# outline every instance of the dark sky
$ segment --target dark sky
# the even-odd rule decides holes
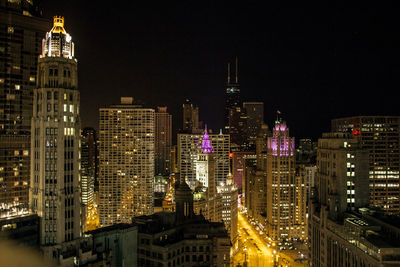
[[[358,115],[400,115],[398,91],[400,83],[400,25],[398,9],[378,7],[353,9],[315,8],[288,8],[288,4],[274,4],[268,5],[244,1],[240,4],[209,3],[205,1],[188,1],[176,5],[171,1],[144,1],[140,5],[134,1],[108,1],[106,6],[99,1],[66,1],[48,0],[43,2],[44,16],[63,15],[65,19],[65,28],[72,35],[79,64],[79,78],[81,95],[82,125],[97,127],[98,108],[109,104],[118,103],[121,96],[131,96],[148,106],[167,105],[174,118],[174,128],[181,127],[181,105],[186,97],[200,106],[200,119],[216,130],[223,126],[224,95],[226,76],[226,63],[239,56],[239,78],[243,101],[263,101],[265,105],[265,122],[272,127],[277,109],[281,111],[291,130],[291,134],[297,138],[319,138],[322,132],[330,130],[330,119],[339,117]]]

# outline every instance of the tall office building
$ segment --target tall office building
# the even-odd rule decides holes
[[[244,157],[247,155],[251,155],[255,153],[254,152],[244,151],[236,151],[238,152],[233,152],[229,155],[231,155],[232,163],[232,174],[234,182],[240,191],[241,191],[244,179],[244,173],[245,161]]]
[[[246,142],[247,147],[254,150],[256,142],[256,139],[261,128],[264,123],[264,103],[262,102],[243,102],[243,108],[246,115]]]
[[[232,244],[236,243],[238,232],[237,233],[238,221],[238,188],[234,183],[231,175],[227,180],[226,184],[221,185],[217,186],[217,193],[221,196],[222,211],[221,209],[222,215],[222,219],[225,225],[225,227],[230,235]]]
[[[295,171],[295,155],[294,138],[289,136],[289,129],[284,121],[278,120],[275,125],[272,137],[268,137],[267,168],[267,181],[266,185],[267,205],[267,225],[268,235],[274,240],[283,240],[287,239],[298,238],[297,231],[295,224],[296,204]]]
[[[251,155],[244,155],[244,180],[242,186],[243,186],[242,191],[243,191],[242,204],[246,207],[247,211],[254,210],[254,202],[252,201],[252,197],[254,196],[258,197],[258,194],[254,193],[254,184],[253,180],[254,180],[257,163],[257,156],[253,154]],[[264,210],[265,208],[265,201],[264,203]],[[264,195],[263,198],[265,199]]]
[[[122,97],[120,105],[114,105],[104,108],[100,108],[99,149],[99,196],[100,226],[105,226],[120,223],[130,223],[133,216],[148,215],[153,214],[154,154],[154,139],[155,131],[154,110],[149,108],[144,108],[137,105],[133,105],[133,98],[127,97]]]
[[[184,177],[193,190],[196,185],[196,170],[195,161],[198,155],[198,150],[204,136],[200,134],[190,134],[178,133],[178,146],[177,144],[178,151],[178,166],[180,173],[180,175]],[[227,134],[210,134],[208,135],[215,154],[215,176],[216,184],[218,185],[226,182],[226,178],[230,172],[230,161],[229,157],[230,149],[230,136]]]
[[[357,116],[346,118],[336,119],[332,120],[332,131],[337,132],[351,132],[355,138],[359,139],[362,148],[368,149],[369,153],[369,170],[370,192],[370,206],[379,207],[391,214],[400,215],[400,177],[399,173],[400,169],[400,117],[396,116]]]
[[[91,128],[84,128],[81,135],[81,186],[82,204],[85,205],[93,204],[95,199],[94,193],[95,183],[96,178],[97,160],[97,142],[96,133],[95,129]]]
[[[202,213],[206,219],[212,222],[220,222],[222,219],[222,196],[217,193],[216,172],[216,159],[214,151],[206,129],[205,129],[201,143],[199,147],[196,159],[194,163],[196,171],[196,180],[194,200],[195,210],[198,214]]]
[[[155,174],[168,175],[171,171],[171,165],[170,158],[171,154],[172,138],[172,116],[167,111],[167,107],[158,107],[155,116]]]
[[[236,57],[235,66],[235,75],[234,79],[231,79],[231,74],[230,63],[228,63],[228,73],[226,85],[225,100],[225,128],[231,137],[231,144],[237,147],[241,147],[244,143],[246,135],[245,131],[246,121],[246,116],[243,110],[240,95],[240,88],[238,80],[238,61]]]
[[[183,107],[183,132],[188,133],[199,133],[199,129],[201,131],[199,123],[199,110],[198,106],[197,106],[192,103],[191,103],[189,99],[186,99],[186,100],[182,107]]]
[[[82,130],[81,137],[81,202],[83,207],[82,212],[82,219],[83,231],[93,230],[97,228],[99,224],[98,209],[97,211],[98,203],[98,184],[96,187],[97,179],[98,158],[97,147],[97,139],[96,130],[92,128],[87,127]]]
[[[254,166],[250,165],[245,167],[248,169],[246,173],[246,181],[245,198],[246,206],[250,215],[255,218],[260,222],[264,222],[266,218],[266,207],[267,201],[266,197],[267,187],[266,188],[267,180],[267,156],[268,148],[267,143],[270,132],[267,125],[263,125],[258,133],[256,140],[256,151],[255,155],[256,159]]]
[[[383,216],[378,212],[365,208],[369,203],[369,189],[368,150],[361,148],[360,140],[347,133],[325,133],[318,142],[318,168],[313,196],[311,202],[309,224],[309,260],[310,266],[399,266],[400,250],[399,241],[400,233],[398,217]]]
[[[71,36],[64,30],[64,17],[54,17],[54,25],[43,41],[42,53],[39,58],[38,63],[37,87],[34,91],[34,104],[31,131],[31,170],[30,193],[30,206],[40,217],[41,245],[57,244],[79,238],[81,233],[80,194],[80,95],[78,88],[77,60],[74,55],[74,46]]]
[[[30,134],[32,113],[33,93],[36,83],[38,57],[41,53],[42,38],[51,26],[50,21],[42,18],[42,12],[36,1],[20,0],[22,1],[0,1],[0,120],[0,185],[2,189],[0,193],[0,217],[6,217],[21,213],[26,213],[28,209],[30,173]]]

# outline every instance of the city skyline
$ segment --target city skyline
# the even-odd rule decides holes
[[[34,0],[0,0],[0,79],[0,244],[10,242],[32,248],[46,261],[63,266],[289,266],[370,265],[383,266],[400,265],[400,109],[389,88],[398,85],[394,74],[397,70],[396,29],[388,10],[374,9],[297,9],[252,3],[241,5],[235,3],[157,4],[92,5],[87,2]],[[28,257],[21,249],[20,257],[6,256],[11,262]],[[40,28],[51,21],[45,33]]]
[[[394,98],[388,97],[379,101],[372,95],[365,92],[378,89],[381,95],[390,95],[398,85],[396,78],[400,53],[395,49],[398,38],[395,34],[398,23],[389,15],[396,10],[377,8],[369,10],[282,9],[278,6],[264,7],[260,4],[240,5],[205,4],[170,6],[163,4],[155,6],[126,4],[123,9],[117,5],[109,7],[74,1],[44,1],[44,17],[49,18],[57,14],[63,15],[77,40],[82,98],[82,107],[92,107],[83,114],[82,126],[98,127],[96,109],[103,105],[116,104],[121,96],[130,96],[150,107],[167,105],[173,117],[173,128],[181,128],[181,104],[188,98],[199,107],[200,119],[216,131],[223,127],[224,95],[228,61],[233,64],[237,55],[239,60],[239,80],[243,101],[264,101],[266,123],[271,127],[275,119],[276,110],[280,110],[288,124],[293,125],[293,135],[299,138],[318,138],[322,133],[330,130],[330,119],[360,115],[400,115]],[[97,72],[92,72],[92,65],[100,66]],[[283,90],[288,97],[281,96]]]

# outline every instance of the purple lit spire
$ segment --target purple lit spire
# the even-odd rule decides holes
[[[201,149],[203,153],[214,153],[214,151],[211,145],[208,135],[207,130],[207,126],[205,126],[204,134],[203,137],[202,142],[200,148]]]

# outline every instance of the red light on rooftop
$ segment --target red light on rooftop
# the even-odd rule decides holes
[[[360,137],[360,130],[357,128],[353,128],[352,131],[353,136],[357,138]]]

